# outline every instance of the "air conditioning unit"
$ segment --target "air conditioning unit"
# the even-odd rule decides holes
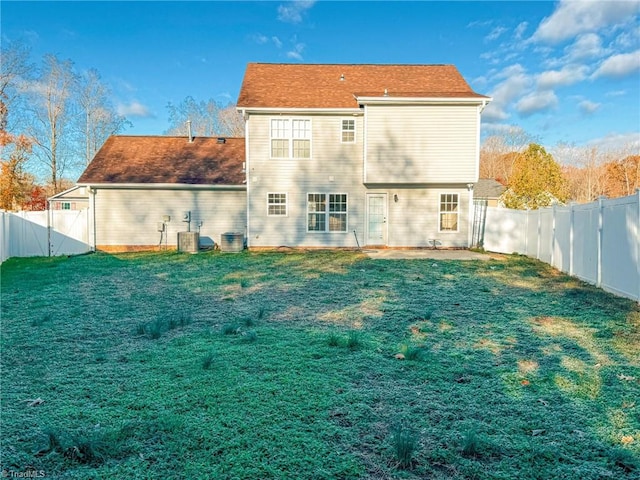
[[[199,247],[199,232],[178,232],[177,237],[177,248],[179,252],[198,253]]]
[[[225,252],[235,252],[233,253],[241,252],[244,248],[244,234],[236,232],[229,232],[221,234],[220,251]]]

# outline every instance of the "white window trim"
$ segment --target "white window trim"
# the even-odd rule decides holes
[[[438,216],[437,220],[438,224],[438,233],[460,233],[460,194],[456,192],[440,192],[437,197],[438,203]],[[441,214],[454,213],[457,215],[457,220],[456,224],[457,226],[456,230],[441,230]],[[458,208],[456,212],[444,212],[441,210],[442,204],[442,195],[457,195],[457,208]]]
[[[349,195],[345,192],[307,192],[305,195],[306,206],[305,227],[307,233],[316,234],[345,234],[349,232]],[[344,231],[333,231],[329,230],[329,219],[330,215],[329,204],[329,195],[345,195],[347,209],[344,213],[346,219]],[[326,199],[326,205],[324,213],[325,215],[325,230],[309,230],[309,213],[323,213],[321,212],[309,212],[309,195],[325,195]]]
[[[355,118],[342,118],[340,121],[340,143],[345,144],[355,144],[356,142],[356,131],[357,123]],[[351,130],[344,130],[344,128],[343,121],[353,121],[354,125],[353,134],[354,137],[352,141],[345,141],[343,140],[343,136],[344,132],[351,132]]]
[[[269,117],[268,127],[269,131],[269,158],[276,160],[309,160],[313,158],[313,123],[312,118],[308,117],[284,116],[279,116],[275,117]],[[303,120],[309,122],[309,157],[295,157],[293,154],[294,149],[293,145],[294,141],[293,134],[293,120]],[[287,121],[286,138],[288,141],[289,153],[287,157],[276,157],[272,156],[272,140],[284,140],[285,138],[276,138],[272,137],[272,120],[283,120]]]
[[[267,192],[267,217],[288,217],[289,210],[288,205],[289,196],[288,198],[288,192]],[[285,209],[285,214],[275,214],[269,213],[269,206],[277,206],[284,205]],[[277,203],[273,203],[273,204],[269,202],[269,195],[284,195],[284,200],[285,200],[284,204]]]

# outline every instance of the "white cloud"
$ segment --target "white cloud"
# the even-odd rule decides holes
[[[134,101],[128,104],[118,104],[117,110],[118,115],[132,117],[137,117],[148,118],[154,116],[147,107],[136,101]]]
[[[584,100],[580,102],[579,102],[578,106],[580,110],[583,114],[591,114],[598,110],[601,105],[600,103],[596,103],[588,100]]]
[[[281,40],[276,36],[272,36],[271,39],[271,40],[277,48],[281,48],[283,44]]]
[[[593,75],[593,78],[608,77],[623,77],[633,73],[638,70],[640,70],[640,50],[634,51],[636,52],[613,55],[603,61]]]
[[[314,4],[316,0],[300,0],[278,6],[278,20],[288,23],[292,23],[294,24],[301,23],[305,12],[311,8]]]
[[[619,48],[624,49],[628,49],[632,48],[640,43],[640,26],[635,26],[637,27],[626,30],[621,33],[615,38],[614,45]]]
[[[554,92],[550,90],[544,90],[542,91],[536,91],[529,94],[519,100],[516,105],[516,110],[524,117],[532,115],[532,114],[546,111],[556,107],[558,103],[558,99]]]
[[[264,44],[268,42],[269,41],[268,37],[262,34],[258,33],[255,34],[251,36],[252,41],[258,44]]]
[[[584,66],[569,65],[559,70],[552,70],[543,72],[537,75],[537,85],[540,90],[548,90],[556,87],[572,85],[586,78],[588,67]]]
[[[589,34],[580,35],[574,43],[566,48],[565,51],[569,60],[581,60],[598,57],[605,55],[608,52],[603,48],[600,36],[594,33],[587,33]]]
[[[636,0],[622,1],[582,1],[562,0],[555,11],[541,22],[533,36],[533,40],[555,44],[584,33],[595,32],[602,28],[626,23],[640,12],[640,1]]]
[[[301,61],[303,60],[302,53],[305,47],[305,44],[301,43],[296,43],[293,49],[287,52],[286,55],[289,58]]]
[[[640,154],[640,132],[620,133],[613,132],[601,138],[594,139],[588,142],[588,146],[599,148],[597,149],[608,151],[618,151],[622,150],[627,151],[632,154]]]
[[[531,77],[520,64],[515,64],[504,69],[496,74],[492,79],[499,80],[505,79],[497,85],[489,95],[494,99],[486,108],[483,113],[483,120],[488,122],[503,121],[510,117],[507,110],[511,103],[517,98],[523,95],[526,90],[531,87],[532,81]]]
[[[496,39],[500,37],[503,33],[507,31],[507,29],[503,27],[496,27],[483,39],[486,41],[491,41]]]
[[[518,40],[522,38],[528,26],[528,22],[524,21],[526,22],[521,22],[516,28],[514,32],[514,37]]]
[[[614,91],[610,91],[605,94],[605,96],[610,97],[617,97],[626,95],[628,92],[625,90],[616,90]]]

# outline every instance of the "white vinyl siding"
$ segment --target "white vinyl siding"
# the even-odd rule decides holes
[[[313,129],[312,134],[313,162],[270,158],[270,121],[274,116],[267,114],[252,114],[249,123],[250,128],[248,149],[247,180],[250,195],[247,201],[249,222],[248,243],[250,248],[289,246],[302,247],[355,247],[364,245],[366,232],[366,193],[383,193],[388,196],[387,243],[388,247],[430,247],[429,239],[437,239],[443,247],[468,247],[468,213],[469,193],[465,181],[445,184],[412,186],[408,184],[368,186],[363,183],[364,149],[364,117],[354,116],[356,144],[342,143],[338,137],[344,115],[317,115],[312,118]],[[333,234],[308,231],[308,193],[347,194],[347,233]],[[454,193],[458,195],[459,204],[458,232],[439,233],[439,203],[441,193]],[[287,216],[269,216],[265,204],[267,193],[287,192]],[[398,195],[398,201],[394,202],[394,194]]]
[[[366,106],[366,120],[367,126],[365,152],[365,183],[374,184],[390,183],[401,184],[447,184],[474,183],[477,179],[478,150],[477,135],[479,118],[478,107],[461,105],[389,106],[370,106]]]
[[[341,119],[341,143],[355,143],[355,119]]]
[[[272,118],[270,122],[270,130],[271,158],[282,158],[305,159],[311,158],[311,119]]]
[[[287,193],[268,193],[267,201],[268,207],[268,216],[287,216]]]
[[[249,123],[249,136],[247,174],[249,228],[248,243],[250,248],[287,246],[314,247],[357,247],[352,230],[358,230],[359,240],[363,239],[364,219],[363,211],[365,188],[363,184],[363,143],[342,144],[339,138],[343,114],[333,115],[319,115],[311,117],[311,153],[313,161],[295,161],[283,158],[271,158],[270,153],[270,140],[271,120],[277,118],[270,114],[252,114]],[[347,229],[351,235],[322,233],[308,230],[308,193],[346,194],[348,201]],[[265,204],[268,193],[287,192],[287,216],[269,216]],[[356,138],[363,138],[363,116],[354,117]],[[345,216],[333,212],[337,222]],[[282,118],[298,119],[294,114]],[[310,119],[307,114],[299,119]]]
[[[459,232],[459,198],[458,194],[449,193],[451,194],[440,194],[439,211],[439,232]]]
[[[165,231],[167,245],[175,246],[177,242],[177,232],[187,230],[187,224],[181,221],[183,212],[191,211],[191,230],[202,221],[199,229],[201,244],[220,243],[220,234],[228,232],[244,232],[246,225],[246,190],[133,189],[97,189],[95,194],[96,226],[96,245],[101,246],[158,246],[160,238],[157,228],[158,223],[163,221],[164,216],[171,216]]]

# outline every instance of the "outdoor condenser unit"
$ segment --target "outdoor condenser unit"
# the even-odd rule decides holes
[[[193,253],[198,253],[199,247],[199,232],[178,232],[177,237],[177,247],[178,251],[182,252]]]

